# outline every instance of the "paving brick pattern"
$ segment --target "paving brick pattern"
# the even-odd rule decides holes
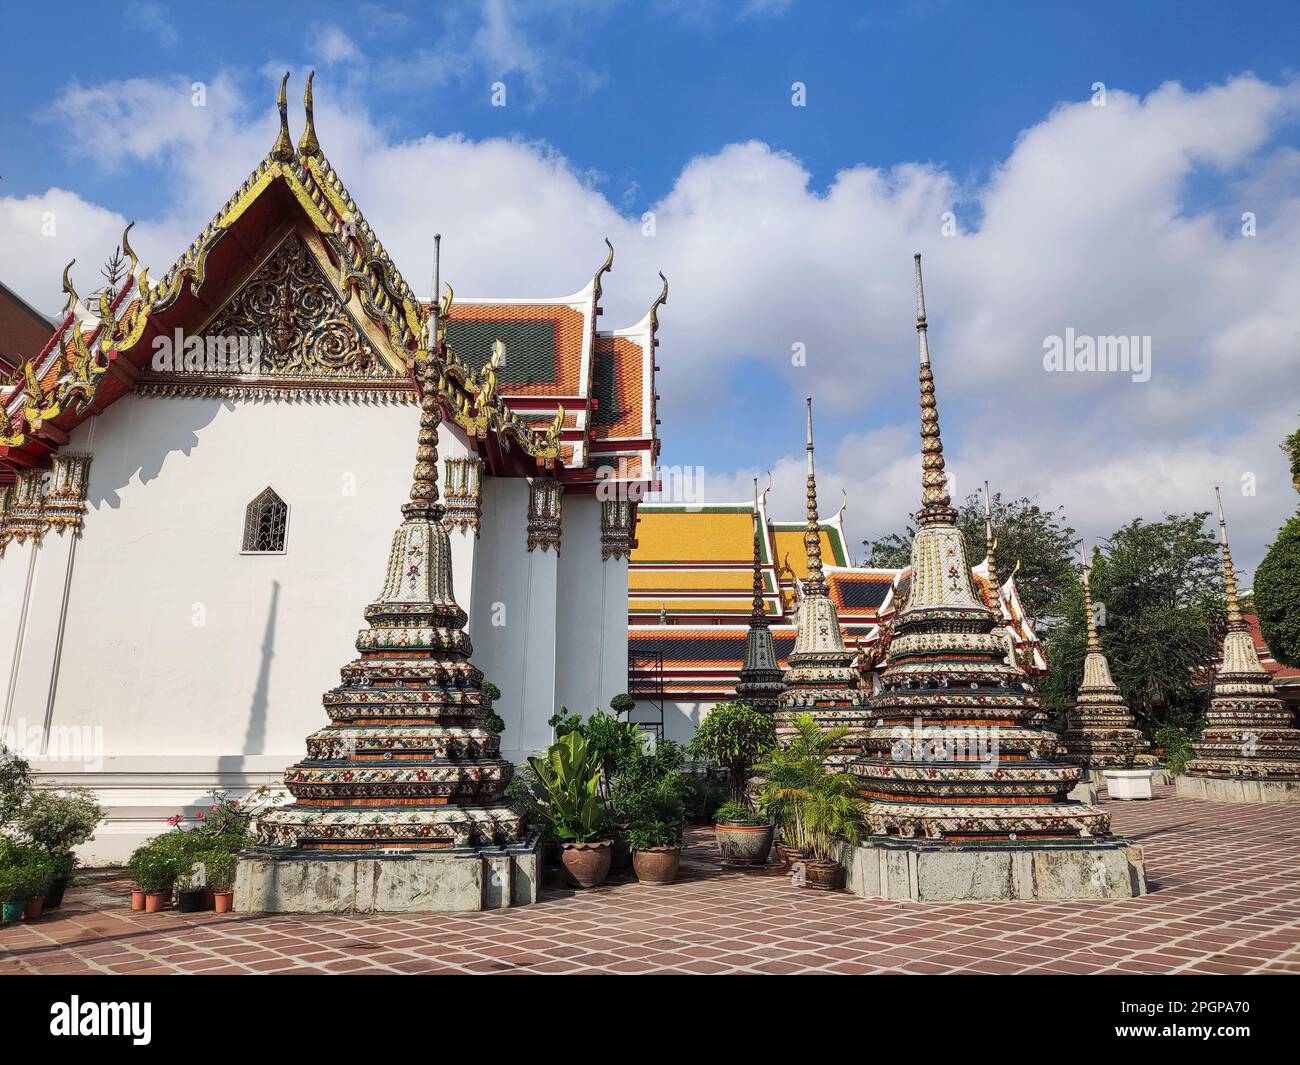
[[[1107,803],[1117,830],[1144,845],[1152,892],[1143,899],[1105,902],[915,904],[888,902],[794,887],[777,869],[746,874],[719,868],[709,830],[692,831],[680,879],[669,887],[644,886],[625,876],[595,890],[578,892],[549,884],[538,906],[467,915],[258,917],[230,914],[131,913],[126,902],[127,883],[116,873],[89,874],[84,885],[71,889],[62,909],[34,922],[0,929],[0,974],[99,973],[874,973],[1300,973],[1300,805],[1246,806],[1175,799],[1171,788],[1157,788],[1157,799],[1146,803]]]

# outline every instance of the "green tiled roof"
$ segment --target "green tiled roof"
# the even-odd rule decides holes
[[[501,340],[505,348],[505,363],[498,371],[498,380],[505,384],[543,384],[557,380],[556,353],[556,322],[541,320],[458,320],[453,317],[448,323],[448,342],[453,351],[477,372],[486,366],[491,356],[494,341]]]

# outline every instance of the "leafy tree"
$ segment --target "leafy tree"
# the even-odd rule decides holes
[[[1016,585],[1026,610],[1032,620],[1055,611],[1057,601],[1075,582],[1073,567],[1079,542],[1074,529],[1064,522],[1063,507],[1048,511],[1029,498],[1005,501],[1000,494],[994,494],[990,503],[994,533],[997,543],[994,560],[1001,578],[1005,579],[1019,563]],[[959,508],[957,522],[963,532],[969,561],[976,565],[986,554],[985,522],[982,495],[970,494]],[[914,528],[910,524],[903,531],[865,542],[871,567],[898,568],[909,564]]]
[[[1300,666],[1300,514],[1287,520],[1254,575],[1254,603],[1265,641],[1278,661],[1290,666]]]
[[[1143,730],[1151,734],[1164,723],[1193,728],[1207,703],[1204,679],[1218,654],[1218,637],[1223,627],[1222,577],[1215,538],[1206,528],[1207,511],[1189,515],[1167,515],[1160,523],[1136,519],[1115,532],[1094,556],[1091,578],[1093,597],[1099,613],[1099,637],[1115,680]],[[1086,647],[1081,580],[1074,574],[1072,586],[1061,600],[1062,623],[1048,639],[1047,655],[1052,673],[1038,684],[1045,704],[1059,711],[1075,701]]]
[[[1295,490],[1300,493],[1300,428],[1287,437],[1280,446],[1289,457],[1290,470]]]
[[[693,758],[718,764],[728,771],[731,801],[749,807],[748,784],[751,768],[776,746],[775,726],[771,717],[741,702],[724,702],[716,705],[698,727],[687,750]]]

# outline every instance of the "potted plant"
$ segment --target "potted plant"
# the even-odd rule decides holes
[[[669,884],[675,879],[679,868],[682,845],[683,824],[680,820],[674,821],[651,820],[632,823],[628,830],[628,841],[632,851],[632,864],[639,882],[653,884]]]
[[[693,758],[718,764],[727,771],[730,799],[715,815],[715,836],[724,864],[746,866],[765,865],[771,850],[773,831],[769,818],[754,811],[749,793],[749,781],[754,765],[776,747],[775,727],[770,716],[739,702],[729,702],[716,705],[698,728],[688,748]]]
[[[224,851],[219,851],[208,854],[206,860],[209,887],[213,895],[213,907],[216,913],[230,912],[233,907],[233,882],[237,861],[236,854]]]
[[[177,858],[173,850],[163,843],[168,837],[164,835],[154,839],[137,848],[128,861],[128,869],[137,890],[143,894],[144,912],[153,913],[162,910],[169,898],[178,876]]]
[[[54,873],[43,904],[45,909],[56,909],[60,905],[76,860],[73,849],[91,839],[103,818],[103,809],[89,789],[77,788],[63,791],[33,790],[22,805],[17,817],[18,828],[37,846],[43,849],[52,861]]]
[[[600,771],[600,793],[609,805],[615,786],[615,781],[621,767],[626,772],[642,754],[642,740],[640,731],[635,725],[618,721],[613,715],[597,710],[583,724],[580,731],[586,740],[593,759]],[[632,855],[627,836],[630,820],[629,813],[614,804],[614,840],[611,857],[611,869],[626,869],[632,865]]]
[[[0,836],[0,901],[3,905],[3,923],[12,923],[24,917],[28,920],[35,920],[41,913],[43,896],[53,875],[53,863],[40,847],[19,844]]]
[[[787,747],[774,749],[757,768],[764,781],[759,800],[774,818],[783,838],[777,849],[787,867],[791,868],[802,886],[824,889],[838,887],[842,872],[838,859],[842,846],[856,846],[864,831],[868,802],[859,795],[855,776],[826,768],[826,757],[851,730],[842,726],[823,731],[809,713],[798,715],[793,722],[794,734]]]
[[[799,800],[806,796],[812,783],[822,775],[828,755],[850,731],[849,727],[841,726],[823,731],[809,713],[802,713],[793,720],[793,735],[784,746],[775,747],[756,768],[763,781],[759,797],[764,809],[772,816],[779,836],[776,846],[778,856],[787,868],[812,857],[812,845],[802,818],[802,807]]]
[[[600,792],[600,772],[581,733],[573,730],[554,742],[542,756],[529,756],[528,761],[534,777],[531,804],[535,813],[547,823],[561,846],[561,861],[572,882],[585,889],[604,883],[610,869],[612,836],[608,810]]]

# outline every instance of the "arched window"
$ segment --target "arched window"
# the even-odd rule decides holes
[[[267,487],[247,505],[242,548],[243,553],[281,553],[285,551],[288,506],[271,487]]]

